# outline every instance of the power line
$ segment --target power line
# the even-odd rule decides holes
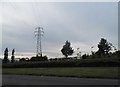
[[[39,27],[35,28],[35,35],[37,38],[37,50],[36,55],[38,58],[38,56],[42,57],[42,48],[41,39],[43,35],[44,32],[42,27]]]

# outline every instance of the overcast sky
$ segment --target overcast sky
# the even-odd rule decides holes
[[[9,50],[9,55],[11,55],[11,52],[14,47],[16,51],[16,56],[35,56],[36,48],[36,40],[34,32],[36,27],[43,27],[44,31],[45,32],[43,37],[42,38],[42,43],[43,55],[47,55],[49,57],[63,57],[62,53],[60,51],[66,40],[70,41],[73,48],[75,52],[74,55],[76,55],[76,49],[79,47],[82,54],[91,52],[91,46],[94,46],[93,51],[97,51],[97,45],[102,37],[106,39],[110,42],[117,48],[118,48],[118,6],[117,2],[5,2],[4,4],[3,2],[2,15],[2,44],[2,52],[7,46]]]

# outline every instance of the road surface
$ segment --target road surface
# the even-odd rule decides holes
[[[2,84],[5,85],[118,85],[118,80],[116,79],[103,79],[87,78],[80,78],[64,77],[59,77],[43,76],[38,76],[22,75],[3,75],[2,78]]]

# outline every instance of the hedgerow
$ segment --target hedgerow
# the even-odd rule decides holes
[[[2,64],[2,68],[29,68],[44,67],[119,67],[120,65],[120,59],[116,58],[97,58],[95,59],[76,59],[66,60],[68,59],[64,60],[59,60],[47,61],[43,61],[33,62],[29,61],[23,62],[9,63],[4,63]]]

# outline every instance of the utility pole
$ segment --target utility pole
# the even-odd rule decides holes
[[[93,51],[94,46],[92,46],[91,49],[91,54],[95,53]]]
[[[38,56],[42,57],[42,48],[41,39],[43,35],[44,32],[42,27],[39,27],[35,28],[35,35],[37,39],[37,48],[36,57],[40,57]]]
[[[81,57],[81,53],[79,49],[81,48],[77,48],[77,58],[80,59]]]

